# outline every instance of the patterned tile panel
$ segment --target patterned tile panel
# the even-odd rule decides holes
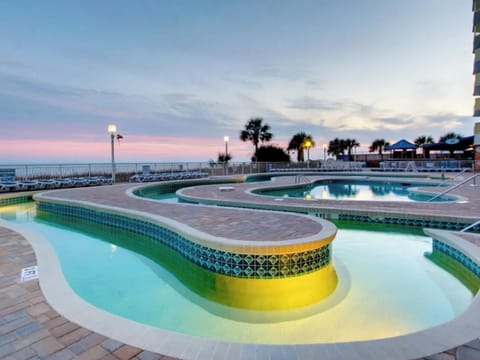
[[[465,267],[473,273],[480,278],[480,266],[472,259],[460,251],[436,239],[433,239],[433,249],[441,252],[451,257],[462,264]]]
[[[32,196],[30,195],[23,195],[19,196],[4,198],[0,198],[0,206],[5,206],[27,202],[32,200]]]
[[[239,254],[211,248],[193,242],[172,231],[158,225],[143,220],[135,219],[124,216],[96,210],[62,204],[39,201],[38,210],[65,216],[73,217],[129,231],[146,236],[173,249],[190,261],[210,271],[234,277],[262,279],[282,278],[302,275],[316,271],[328,265],[331,260],[331,244],[316,249],[295,253],[278,255],[268,254],[264,255],[250,254]]]
[[[373,223],[392,224],[408,226],[423,227],[443,229],[450,230],[460,230],[469,225],[468,223],[460,223],[452,221],[444,221],[425,218],[399,218],[393,217],[377,218],[373,218],[367,215],[351,214],[347,214],[343,213],[338,215],[338,220],[348,220],[353,221]],[[470,230],[473,232],[480,232],[480,226],[476,226],[476,227]]]

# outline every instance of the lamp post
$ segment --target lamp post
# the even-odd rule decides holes
[[[305,147],[307,148],[307,168],[309,168],[309,164],[310,160],[309,152],[312,145],[311,141],[309,140],[308,139],[305,143]]]
[[[228,162],[228,148],[229,136],[224,136],[225,150],[224,167],[225,167],[224,170],[225,175],[228,175],[228,170],[227,166]]]
[[[327,166],[326,165],[326,161],[327,145],[325,144],[323,144],[323,150],[324,154],[323,159],[323,167]]]
[[[108,133],[110,134],[111,144],[111,156],[112,178],[112,182],[115,183],[116,177],[115,161],[114,154],[114,142],[117,131],[117,126],[114,124],[109,124],[108,127]]]

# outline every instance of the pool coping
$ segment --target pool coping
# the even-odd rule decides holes
[[[380,358],[398,359],[413,358],[435,354],[475,339],[480,336],[480,324],[474,320],[480,318],[480,299],[477,293],[470,306],[456,318],[444,324],[417,332],[392,338],[355,342],[301,345],[276,345],[246,344],[203,339],[147,326],[110,314],[87,303],[76,295],[63,277],[57,256],[48,241],[37,234],[1,220],[0,225],[18,232],[30,242],[35,251],[41,271],[40,285],[49,303],[64,316],[81,325],[104,335],[147,350],[182,358],[215,357],[226,351],[230,358],[246,359],[255,353],[276,358],[319,358],[330,359],[347,358],[351,359]],[[459,245],[479,262],[479,248],[448,231],[435,230],[436,235],[444,237]]]
[[[184,188],[176,192],[177,196],[183,201],[200,204],[256,209],[268,209],[307,214],[326,219],[337,219],[391,224],[408,225],[427,227],[437,227],[434,223],[443,223],[443,228],[450,230],[458,230],[478,220],[478,216],[472,215],[480,212],[480,191],[476,191],[479,185],[466,196],[465,189],[455,189],[450,195],[457,197],[459,201],[445,202],[406,202],[355,200],[334,200],[291,198],[282,198],[271,196],[263,196],[251,192],[257,189],[300,186],[306,184],[297,184],[293,182],[294,177],[282,176],[269,182],[234,184],[238,191],[219,193],[207,190],[201,194],[192,187]],[[409,180],[420,183],[422,179],[405,177],[401,179],[384,175],[371,177],[374,180],[404,182]],[[326,174],[311,175],[312,181],[335,179],[345,179],[345,177]],[[369,180],[370,176],[360,176],[354,175],[347,178],[354,179]],[[424,178],[425,185],[437,179]],[[436,194],[434,187],[429,187],[428,193]]]
[[[225,251],[232,251],[232,249],[243,253],[249,250],[248,249],[302,245],[318,242],[320,238],[324,239],[336,234],[336,227],[327,221],[302,214],[291,214],[297,217],[306,218],[315,222],[320,225],[321,230],[313,234],[299,238],[288,239],[273,241],[264,241],[240,240],[227,238],[210,234],[171,218],[157,214],[108,205],[70,199],[49,197],[43,193],[38,193],[33,196],[34,201],[44,201],[54,203],[69,205],[77,205],[88,209],[97,210],[128,216],[135,219],[150,221],[158,225],[166,228],[202,245]],[[240,211],[265,212],[268,210],[254,209],[241,209]],[[145,201],[156,201],[149,199],[139,198]],[[185,204],[178,204],[178,206],[192,206]],[[125,194],[130,197],[128,189]]]

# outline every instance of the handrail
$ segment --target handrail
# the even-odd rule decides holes
[[[305,175],[303,174],[297,174],[295,178],[295,184],[305,182],[307,184],[311,184],[312,181]]]
[[[450,187],[444,191],[439,193],[427,201],[428,202],[432,201],[443,195],[444,195],[457,188],[472,180],[474,180],[479,174],[475,174],[470,177],[466,179],[460,183],[454,185]]]
[[[480,220],[477,221],[469,225],[461,230],[459,231],[461,232],[465,232],[478,225],[480,225]]]
[[[464,168],[460,173],[459,173],[445,181],[437,185],[438,186],[442,186],[449,183],[453,180],[462,175],[466,172],[471,171],[471,169]]]

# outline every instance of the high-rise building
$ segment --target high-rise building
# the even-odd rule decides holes
[[[475,77],[474,88],[473,94],[475,97],[474,116],[480,116],[480,0],[473,0],[472,11],[474,12],[473,23],[473,31],[474,37],[473,46],[474,60],[473,73]]]

